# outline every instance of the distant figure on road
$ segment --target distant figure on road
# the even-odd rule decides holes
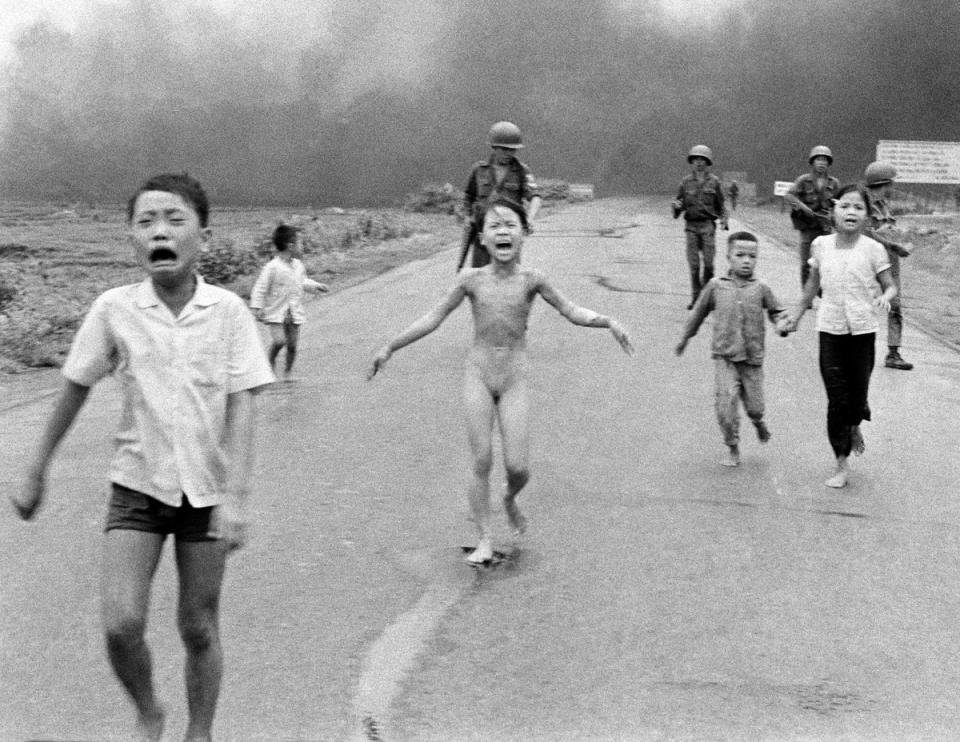
[[[304,290],[323,292],[329,291],[327,285],[308,278],[302,261],[295,257],[300,245],[300,233],[295,227],[280,224],[273,232],[272,239],[275,255],[261,271],[251,291],[250,306],[258,320],[267,324],[271,335],[271,343],[268,355],[272,369],[281,349],[286,348],[285,363],[283,378],[286,382],[292,381],[292,370],[296,356],[300,327],[306,319],[302,301]]]
[[[712,163],[712,150],[704,145],[694,145],[686,158],[693,171],[682,179],[676,198],[671,204],[674,218],[685,215],[686,254],[690,275],[692,298],[687,308],[691,309],[701,290],[714,276],[716,220],[720,220],[724,230],[728,229],[722,183],[717,176],[708,171]],[[701,259],[703,267],[701,274]]]
[[[890,264],[887,252],[880,243],[862,234],[869,221],[869,196],[862,185],[847,185],[838,190],[832,217],[837,232],[816,238],[812,244],[811,271],[801,301],[784,322],[784,330],[793,331],[818,290],[822,288],[822,297],[817,312],[817,330],[819,334],[819,365],[828,400],[827,431],[836,460],[836,472],[824,483],[829,487],[838,488],[846,486],[848,479],[848,459],[851,453],[862,454],[866,447],[859,426],[862,421],[871,419],[868,397],[869,382],[875,360],[875,338],[879,323],[876,310],[888,311],[897,291],[890,274]]]
[[[542,272],[522,267],[519,261],[523,238],[524,213],[510,201],[495,201],[485,212],[481,244],[491,255],[492,263],[482,268],[464,270],[439,304],[378,351],[369,370],[368,380],[383,368],[393,353],[433,332],[466,297],[472,304],[474,323],[474,344],[468,355],[464,380],[464,396],[469,443],[473,460],[473,476],[469,491],[470,507],[479,538],[477,547],[466,558],[473,565],[492,560],[493,550],[490,521],[489,484],[492,453],[492,428],[495,418],[499,420],[507,478],[504,508],[510,525],[517,536],[525,531],[526,524],[515,500],[529,479],[528,458],[528,392],[526,374],[526,327],[532,304],[538,294],[573,324],[589,327],[608,328],[626,353],[634,352],[627,333],[615,320],[576,305],[560,294]]]
[[[808,160],[812,168],[811,172],[800,175],[784,196],[784,202],[791,206],[791,219],[793,226],[799,233],[799,247],[801,282],[802,287],[806,285],[810,270],[811,245],[814,239],[832,232],[830,217],[833,206],[832,201],[840,187],[839,181],[828,173],[828,168],[833,164],[833,154],[827,146],[819,145],[811,149]]]
[[[885,359],[884,367],[901,370],[911,370],[913,365],[902,358],[899,351],[901,345],[903,324],[901,298],[900,258],[908,257],[912,251],[912,244],[904,242],[896,226],[896,221],[890,210],[889,202],[893,192],[893,182],[896,176],[896,171],[892,164],[876,161],[869,164],[865,170],[864,179],[870,198],[870,219],[864,233],[882,244],[887,251],[891,266],[890,274],[898,294],[891,299],[887,320],[887,333],[888,353]]]
[[[23,491],[12,500],[21,519],[32,519],[45,495],[47,471],[55,450],[85,402],[91,387],[109,373],[117,379],[123,402],[116,451],[110,470],[112,492],[106,524],[102,586],[103,616],[108,654],[114,671],[137,707],[137,740],[160,741],[166,713],[155,695],[145,632],[151,584],[166,535],[174,535],[179,585],[178,627],[186,652],[186,686],[189,716],[185,740],[209,742],[222,675],[222,651],[219,635],[219,600],[227,553],[245,543],[256,390],[274,380],[254,320],[243,301],[232,292],[207,284],[195,272],[196,261],[210,237],[207,198],[199,183],[186,175],[162,175],[149,179],[128,202],[128,223],[136,257],[147,275],[144,282],[108,290],[95,301],[76,335],[62,371],[66,382],[42,436]]]
[[[768,286],[753,276],[758,254],[758,239],[751,233],[742,231],[731,234],[728,240],[727,257],[731,268],[728,275],[714,278],[705,286],[686,322],[681,339],[675,349],[676,356],[682,355],[689,339],[693,337],[710,312],[715,312],[711,350],[715,365],[715,389],[716,413],[727,450],[720,464],[731,467],[740,464],[738,400],[742,400],[747,415],[754,424],[760,442],[765,443],[771,438],[764,420],[763,368],[765,339],[764,314],[765,310],[772,322],[778,322],[786,316],[784,308]]]
[[[737,201],[739,193],[739,187],[736,181],[734,179],[730,184],[728,189],[728,193],[731,207],[731,211],[736,210],[737,205]]]
[[[509,201],[525,213],[524,231],[528,234],[533,231],[533,224],[542,202],[536,182],[530,169],[516,157],[517,151],[523,147],[520,129],[510,121],[500,121],[491,126],[488,139],[492,152],[489,160],[477,162],[471,171],[464,193],[463,208],[466,218],[462,245],[457,267],[458,272],[462,269],[470,251],[472,267],[480,267],[490,262],[490,257],[480,244],[480,238],[483,228],[483,217],[489,204],[499,200]]]

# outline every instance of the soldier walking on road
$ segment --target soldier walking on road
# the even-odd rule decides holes
[[[791,218],[794,228],[800,232],[799,253],[800,257],[801,287],[805,286],[810,272],[809,260],[811,256],[811,245],[814,239],[832,232],[831,220],[832,200],[841,187],[839,181],[827,172],[833,161],[832,151],[827,147],[819,144],[811,149],[808,160],[812,168],[811,172],[799,176],[783,198],[792,207]]]
[[[738,197],[739,193],[739,188],[738,184],[735,180],[730,183],[728,190],[729,197],[730,201],[731,211],[736,210]]]
[[[690,149],[687,159],[694,169],[681,181],[676,198],[672,203],[674,219],[683,214],[685,219],[686,255],[690,273],[691,289],[691,300],[686,309],[692,308],[701,290],[710,280],[714,274],[716,220],[720,220],[724,229],[728,229],[722,183],[717,176],[709,172],[712,161],[712,150],[704,145],[696,145]]]
[[[524,232],[529,235],[533,230],[533,223],[542,201],[533,175],[529,168],[516,157],[517,151],[523,147],[520,128],[508,121],[499,121],[491,127],[488,138],[492,151],[490,159],[476,163],[471,171],[464,193],[463,208],[467,221],[456,271],[462,270],[470,251],[472,267],[482,267],[490,262],[489,253],[480,245],[480,236],[483,230],[483,217],[489,204],[497,200],[507,200],[525,213]]]
[[[912,244],[902,242],[889,206],[896,170],[890,163],[876,161],[869,164],[865,170],[864,179],[870,199],[870,219],[863,233],[881,243],[887,251],[891,266],[890,274],[898,294],[891,299],[887,320],[887,340],[889,350],[884,363],[885,367],[901,370],[911,370],[913,365],[902,358],[899,352],[903,326],[901,300],[900,258],[908,257],[912,251]]]

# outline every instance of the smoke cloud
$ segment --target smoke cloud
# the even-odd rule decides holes
[[[510,119],[521,125],[527,146],[522,155],[539,177],[594,182],[602,193],[670,192],[686,168],[685,153],[696,142],[712,146],[717,170],[745,170],[762,191],[805,170],[807,151],[817,143],[833,147],[837,175],[853,179],[872,158],[877,139],[957,140],[960,5],[951,0],[849,2],[745,0],[704,3],[700,14],[678,14],[656,0],[608,0],[606,4],[505,0],[494,5],[463,0],[336,0],[313,9],[293,0],[276,3],[263,18],[193,0],[171,8],[144,0],[96,8],[69,32],[42,21],[21,32],[3,79],[0,143],[0,193],[19,198],[121,199],[150,173],[185,170],[201,179],[219,204],[392,204],[423,183],[449,181],[462,186],[471,163],[487,154],[486,131],[495,120]]]

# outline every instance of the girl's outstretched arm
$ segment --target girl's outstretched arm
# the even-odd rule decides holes
[[[810,307],[812,301],[820,289],[821,283],[819,266],[812,264],[807,282],[804,287],[802,297],[800,301],[794,309],[788,311],[786,315],[782,316],[778,324],[778,330],[782,332],[792,332],[796,331],[799,322],[803,315]]]
[[[463,277],[456,284],[434,308],[413,323],[396,337],[378,351],[367,374],[367,380],[372,379],[386,364],[393,352],[410,344],[433,332],[462,301],[466,295]]]
[[[540,295],[571,323],[587,327],[608,328],[622,348],[627,354],[632,355],[633,349],[629,336],[626,331],[616,320],[575,304],[553,287],[545,276],[539,275],[537,285],[537,290]]]

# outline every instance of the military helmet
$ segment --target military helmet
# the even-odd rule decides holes
[[[820,156],[827,157],[829,164],[833,164],[833,156],[829,147],[822,145],[818,145],[812,148],[808,157],[808,162],[812,164],[814,158]]]
[[[690,150],[687,159],[689,164],[692,161],[694,157],[701,157],[707,160],[708,165],[712,165],[712,152],[710,148],[704,145],[695,145]]]
[[[869,187],[891,183],[897,176],[896,170],[892,164],[881,161],[874,161],[867,166],[864,173],[865,184]]]
[[[523,147],[520,128],[511,122],[507,121],[501,121],[492,125],[488,137],[490,146],[512,149],[518,149]]]

